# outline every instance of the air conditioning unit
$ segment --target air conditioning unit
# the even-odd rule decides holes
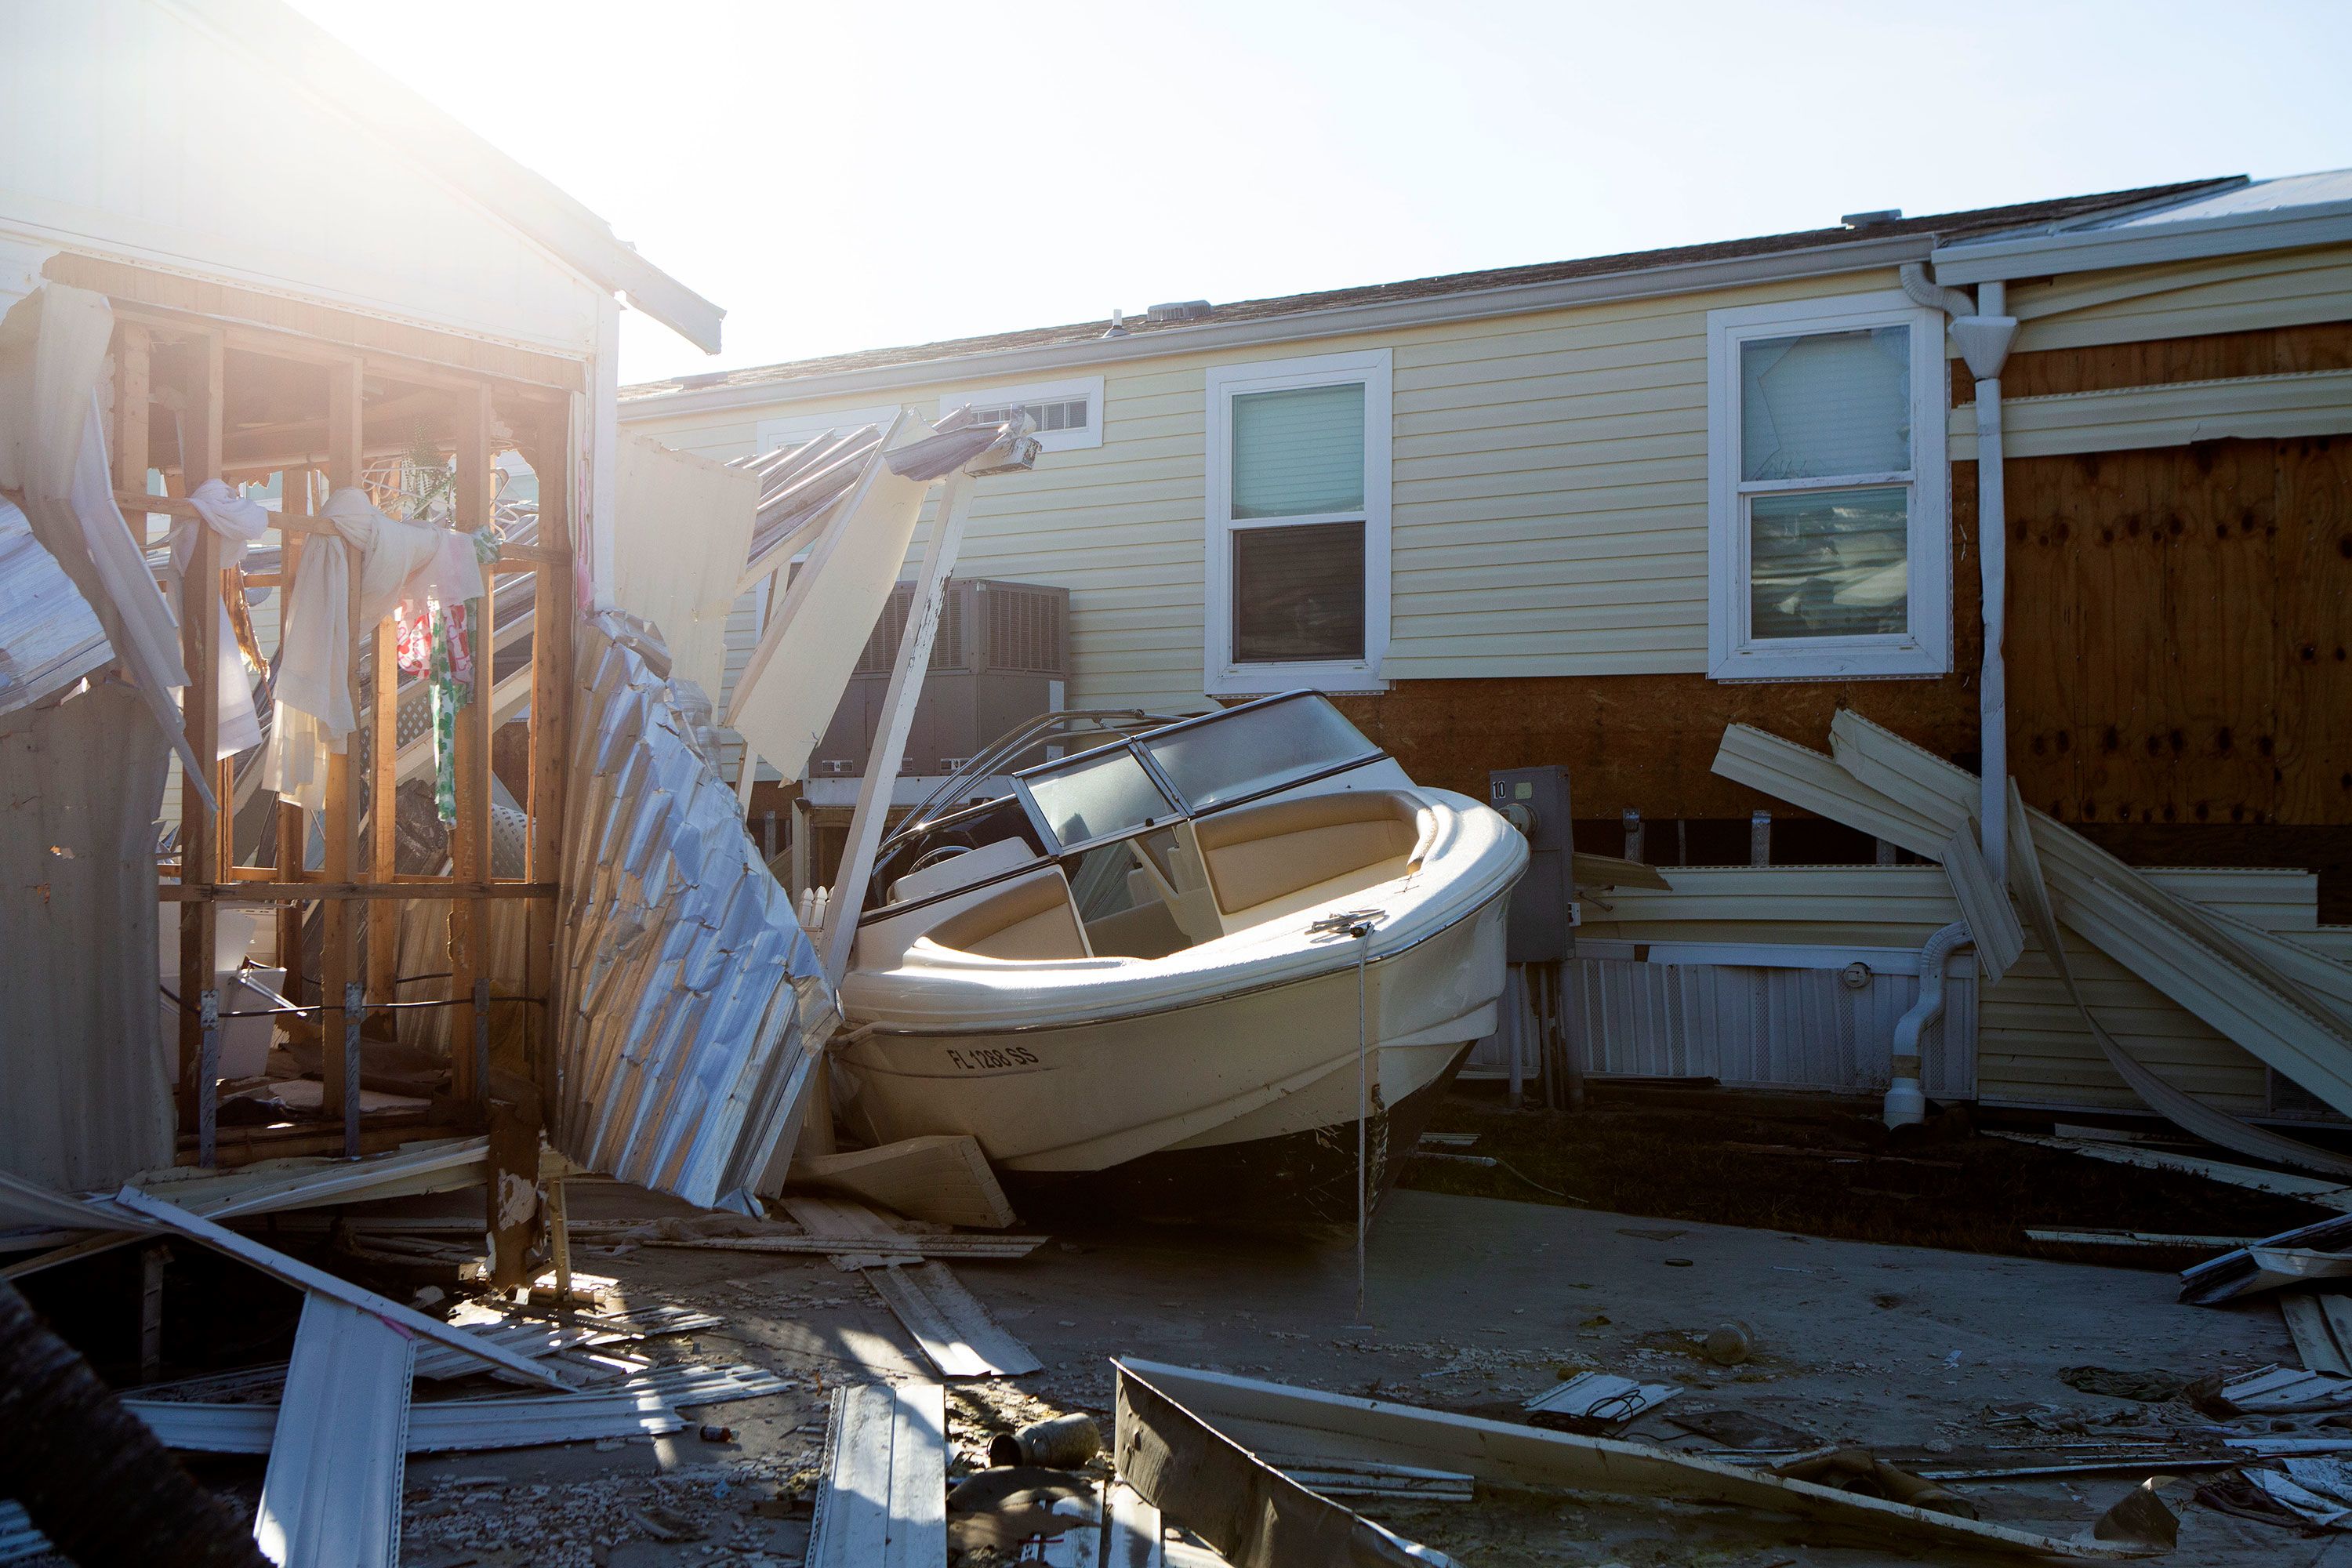
[[[942,611],[900,771],[909,776],[943,776],[1000,736],[1029,720],[1058,708],[1069,678],[1068,590],[1058,586],[994,580],[952,579],[945,586]],[[912,598],[912,584],[902,583],[892,591],[817,751],[824,759],[812,767],[812,777],[863,776]],[[1042,752],[1021,763],[1043,761]]]

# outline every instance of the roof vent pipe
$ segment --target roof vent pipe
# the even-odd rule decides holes
[[[1114,308],[1111,316],[1110,326],[1103,335],[1103,339],[1115,339],[1129,335],[1130,330],[1125,326],[1123,308]]]

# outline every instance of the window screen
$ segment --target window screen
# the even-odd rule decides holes
[[[1243,663],[1355,660],[1365,657],[1365,526],[1360,521],[1238,529],[1232,533],[1234,660]]]
[[[1365,503],[1365,387],[1360,383],[1234,395],[1232,401],[1232,516],[1236,519],[1297,517],[1361,510]]]
[[[1912,467],[1908,328],[1901,326],[1747,342],[1741,348],[1741,478],[1745,480],[1777,480],[1907,472]]]

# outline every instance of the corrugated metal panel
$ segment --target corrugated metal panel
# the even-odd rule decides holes
[[[562,882],[566,891],[558,1003],[557,1089],[551,1110],[551,1142],[588,1167],[709,1207],[722,1203],[757,1213],[749,1192],[788,1162],[813,1062],[806,1045],[828,1029],[835,1004],[813,948],[743,827],[734,795],[716,771],[708,709],[688,709],[646,662],[659,641],[625,616],[607,611],[581,626],[579,656],[583,700],[578,704]]]
[[[315,1294],[306,1299],[275,1428],[254,1529],[254,1539],[271,1562],[296,1568],[397,1568],[415,1337],[373,1314]]]
[[[1895,1025],[1918,998],[1916,973],[1888,973],[1876,963],[1863,987],[1847,986],[1838,967],[1790,967],[1659,963],[1609,957],[1573,960],[1570,1036],[1590,1077],[1708,1077],[1731,1087],[1794,1089],[1856,1093],[1883,1090],[1890,1080]],[[1958,962],[1947,981],[1945,1017],[1922,1040],[1926,1091],[1937,1098],[1973,1099],[1977,984]],[[1471,1064],[1486,1075],[1508,1063],[1507,1037],[1499,1033],[1475,1050]],[[1853,948],[1849,962],[1885,961],[1886,950]]]
[[[37,214],[46,229],[94,243],[87,247],[278,292],[292,289],[359,308],[582,354],[592,349],[604,293],[496,216],[328,103],[335,86],[320,83],[320,93],[280,91],[285,73],[239,47],[230,30],[208,25],[191,11],[147,0],[88,0],[78,4],[0,6],[0,180],[16,213]],[[268,92],[274,103],[269,115],[221,114],[217,94]],[[103,68],[69,68],[63,62],[103,62]],[[299,205],[282,199],[289,190],[307,193]]]

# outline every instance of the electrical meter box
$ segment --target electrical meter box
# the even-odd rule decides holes
[[[1555,765],[1496,770],[1490,772],[1490,804],[1527,838],[1530,851],[1529,868],[1512,893],[1507,921],[1507,958],[1510,963],[1554,963],[1573,956],[1574,900],[1572,822],[1568,771]]]

